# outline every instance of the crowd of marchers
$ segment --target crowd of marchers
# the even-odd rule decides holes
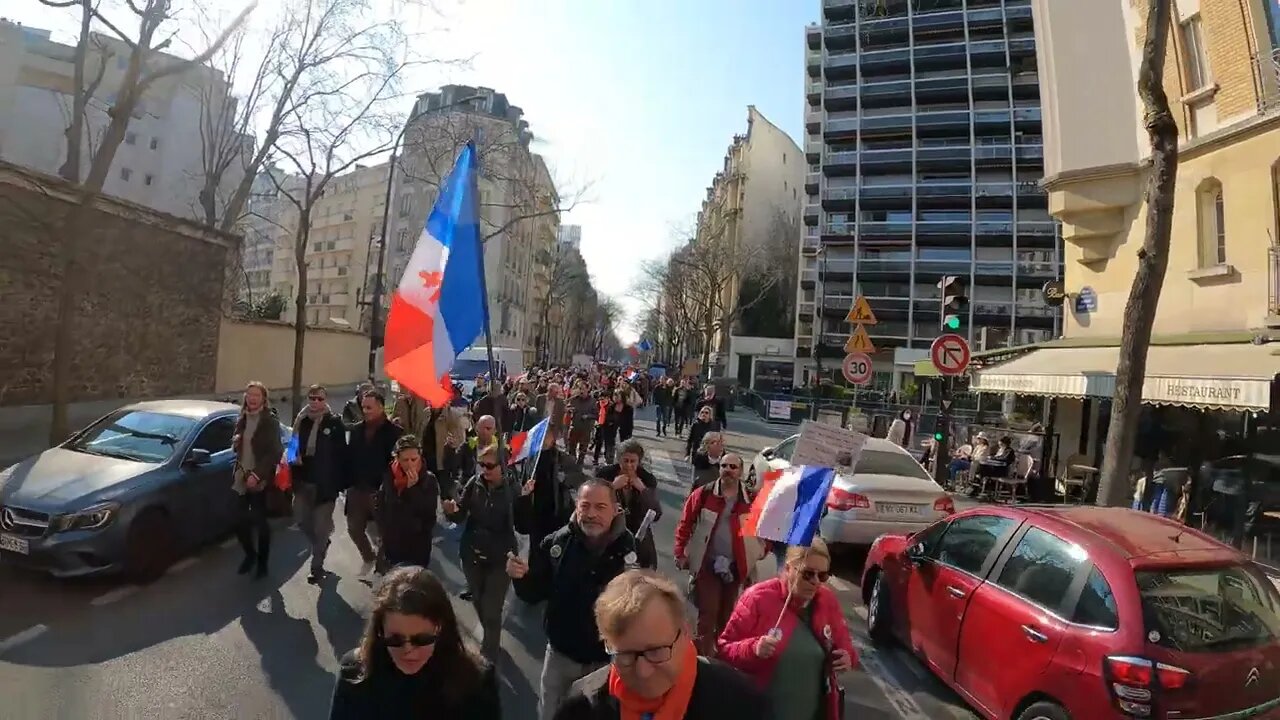
[[[360,644],[342,658],[330,718],[501,718],[498,689],[503,613],[509,589],[524,603],[543,604],[546,645],[539,684],[540,720],[670,720],[731,717],[783,720],[838,720],[844,707],[839,677],[857,662],[850,635],[833,591],[827,587],[831,557],[820,539],[808,547],[782,547],[741,534],[741,523],[751,508],[752,489],[743,483],[743,459],[724,448],[725,406],[711,384],[699,391],[694,380],[604,368],[533,370],[517,378],[477,378],[475,393],[448,406],[433,407],[407,392],[390,399],[373,383],[364,384],[337,414],[324,387],[312,386],[296,419],[289,453],[259,418],[271,416],[266,388],[256,382],[247,386],[233,444],[237,455],[235,488],[242,498],[243,517],[237,533],[246,555],[239,572],[265,575],[269,556],[268,494],[279,486],[272,476],[284,457],[291,481],[292,514],[311,547],[309,583],[322,583],[339,500],[351,541],[362,557],[361,577],[374,589],[373,610]],[[662,512],[656,476],[645,467],[645,449],[633,435],[637,407],[655,406],[656,434],[686,436],[685,453],[693,468],[674,538],[675,581],[658,574],[652,527]],[[437,522],[461,524],[458,561],[482,629],[479,649],[464,641],[449,595],[429,569]],[[758,562],[772,549],[781,560],[776,578],[755,577]],[[532,439],[541,446],[513,453]],[[697,619],[685,617],[690,601]]]

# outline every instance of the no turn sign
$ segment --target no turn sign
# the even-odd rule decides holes
[[[952,376],[962,374],[969,364],[971,357],[971,351],[967,341],[963,336],[949,333],[937,337],[933,342],[930,349],[930,355],[932,363],[939,373],[946,376]]]
[[[842,372],[844,377],[849,383],[857,385],[867,385],[872,379],[872,361],[870,356],[865,353],[854,352],[847,355],[842,363]]]

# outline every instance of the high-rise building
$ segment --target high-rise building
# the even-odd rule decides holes
[[[519,107],[510,104],[505,95],[488,88],[448,85],[439,91],[420,94],[408,123],[402,155],[395,167],[386,264],[388,287],[394,287],[403,273],[410,254],[438,194],[440,182],[448,174],[463,144],[474,140],[481,158],[480,193],[480,229],[484,244],[485,275],[494,345],[523,349],[528,364],[534,361],[541,329],[533,326],[533,315],[543,278],[534,272],[547,264],[558,234],[558,196],[544,160],[529,149],[532,135]]]
[[[146,92],[129,123],[104,185],[104,193],[176,216],[203,221],[205,217],[199,199],[205,178],[204,146],[225,141],[234,130],[231,126],[211,127],[210,119],[221,118],[229,125],[236,116],[230,85],[223,72],[195,63],[186,70],[160,79]],[[74,86],[75,47],[52,41],[50,31],[27,27],[0,19],[0,158],[46,173],[57,174],[68,158],[66,134]],[[87,174],[95,147],[110,120],[107,111],[115,102],[133,50],[117,38],[94,32],[86,60],[87,83],[99,78],[87,111],[80,175]],[[233,162],[222,177],[220,198],[229,197],[244,175],[240,165]],[[165,62],[182,63],[183,59],[159,53]],[[241,138],[246,147],[252,143],[250,138]]]
[[[561,225],[559,229],[558,241],[562,244],[568,245],[576,249],[580,250],[581,246],[582,227],[578,225]]]
[[[940,332],[943,316],[938,285],[946,277],[958,278],[969,300],[956,330],[980,348],[1040,341],[1056,333],[1056,311],[1043,303],[1040,287],[1061,275],[1060,239],[1039,182],[1043,176],[1040,95],[1030,0],[823,0],[821,24],[806,28],[806,191],[797,330],[798,382],[812,369],[815,344],[827,372],[837,366],[852,327],[844,320],[858,294],[866,296],[879,322],[866,328],[874,344],[875,386],[900,386]]]

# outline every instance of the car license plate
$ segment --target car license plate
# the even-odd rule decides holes
[[[24,555],[29,555],[30,551],[29,542],[27,539],[11,535],[4,535],[0,534],[0,550],[6,550]]]
[[[913,504],[876,502],[876,507],[877,513],[882,515],[901,516],[920,516],[923,505]]]

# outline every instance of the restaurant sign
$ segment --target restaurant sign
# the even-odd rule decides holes
[[[1143,400],[1148,403],[1247,409],[1246,408],[1264,409],[1268,406],[1270,397],[1270,382],[1263,380],[1253,379],[1186,378],[1157,376],[1147,378],[1144,387]]]

